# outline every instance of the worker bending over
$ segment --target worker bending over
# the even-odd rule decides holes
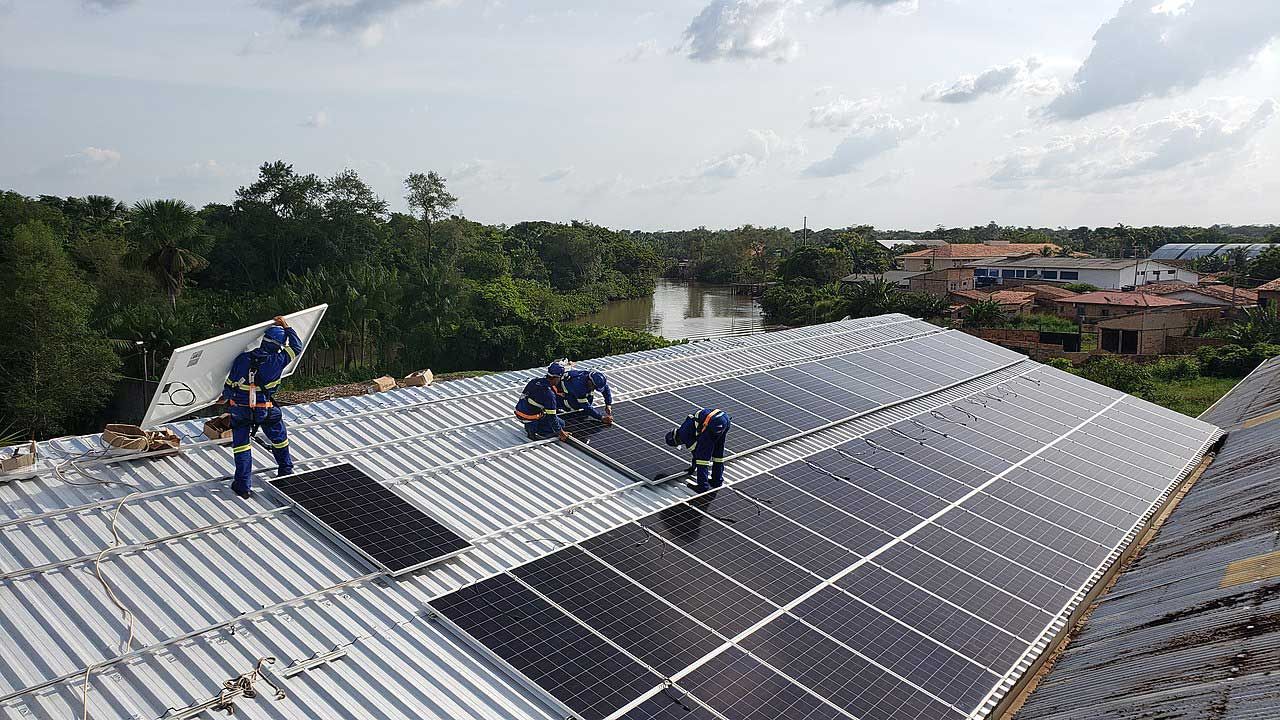
[[[603,422],[607,426],[613,423],[611,410],[612,394],[606,377],[603,372],[582,370],[568,370],[561,381],[562,396],[569,411],[583,411],[592,417]],[[603,414],[593,406],[594,393],[597,389],[601,392],[604,404]]]
[[[557,437],[561,440],[565,440],[570,436],[563,430],[564,422],[560,415],[562,408],[560,385],[565,369],[562,363],[557,362],[550,365],[544,378],[533,378],[525,386],[515,408],[516,419],[523,423],[527,437],[532,440],[539,440]]]
[[[729,413],[719,409],[702,409],[686,417],[678,429],[667,433],[666,438],[667,445],[691,448],[696,472],[696,490],[701,493],[723,485],[723,470],[726,438],[731,425]]]
[[[273,397],[280,385],[282,372],[302,351],[303,345],[298,335],[282,316],[276,316],[274,325],[266,329],[259,347],[239,355],[233,362],[222,393],[222,399],[228,403],[231,421],[235,474],[231,490],[245,499],[252,495],[252,470],[251,439],[257,428],[261,427],[270,442],[280,477],[292,473],[293,467],[286,430],[280,410],[274,406]]]

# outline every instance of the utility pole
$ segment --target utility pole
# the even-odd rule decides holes
[[[803,246],[807,247],[807,215],[803,217],[802,243],[802,247]]]

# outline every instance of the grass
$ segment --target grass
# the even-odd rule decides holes
[[[1157,381],[1159,404],[1186,415],[1194,417],[1200,414],[1238,383],[1241,378],[1222,378],[1205,376],[1192,380]]]

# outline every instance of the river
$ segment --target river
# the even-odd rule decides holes
[[[574,321],[620,327],[656,334],[671,340],[700,339],[758,333],[769,329],[762,315],[758,301],[750,296],[733,294],[731,286],[692,283],[659,278],[652,297],[613,301],[596,313],[578,318]]]

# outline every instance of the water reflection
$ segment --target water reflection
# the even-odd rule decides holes
[[[577,321],[649,332],[673,340],[706,338],[757,333],[768,329],[756,300],[746,295],[734,295],[730,286],[706,285],[661,279],[652,297],[611,302],[599,312],[581,318]]]

